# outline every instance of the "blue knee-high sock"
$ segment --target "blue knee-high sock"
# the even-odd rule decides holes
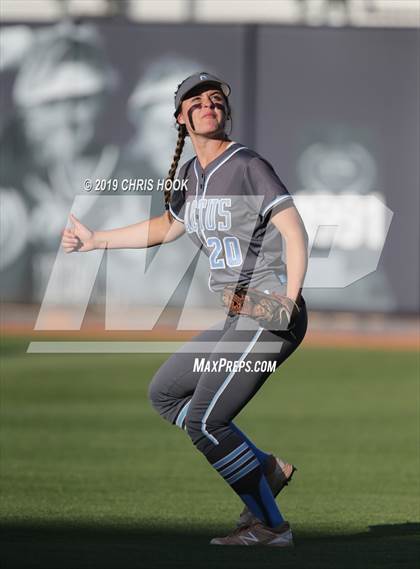
[[[250,494],[245,493],[240,495],[242,500],[253,514],[262,521],[271,527],[276,527],[285,521],[274,499],[270,488],[264,476],[262,475],[258,483],[258,491],[256,496],[255,492]]]
[[[212,465],[239,496],[253,514],[265,524],[271,527],[275,527],[281,524],[284,520],[279,510],[270,488],[264,475],[263,469],[253,450],[241,436],[234,429],[232,435],[223,440],[209,452],[205,452],[206,457]]]
[[[268,458],[271,455],[267,453],[258,448],[232,421],[229,426],[241,437],[245,440],[248,445],[253,451],[258,460],[263,468],[265,467]]]
[[[252,513],[265,524],[271,527],[275,527],[281,524],[284,520],[280,512],[264,474],[264,467],[269,455],[255,446],[241,430],[230,422],[231,435],[220,442],[217,447],[213,447],[211,452],[201,449],[211,464],[239,496]],[[175,422],[178,427],[185,429],[185,421],[190,401],[189,399],[183,402]]]
[[[230,426],[232,430],[238,434],[248,445],[253,451],[258,460],[264,469],[266,462],[270,455],[257,447],[255,445],[233,422],[230,422]],[[182,429],[185,429],[185,421],[191,398],[184,400],[177,417],[175,424]]]

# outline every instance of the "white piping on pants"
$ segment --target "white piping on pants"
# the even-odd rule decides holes
[[[212,441],[216,445],[220,444],[218,440],[206,430],[206,423],[213,409],[219,398],[230,382],[235,375],[236,371],[231,371],[217,391],[214,396],[202,419],[202,423],[201,430],[204,435]],[[252,349],[257,341],[261,333],[264,329],[263,327],[259,327],[253,338],[250,343],[246,349],[243,353],[238,361],[242,362]]]

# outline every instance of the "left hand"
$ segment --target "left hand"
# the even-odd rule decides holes
[[[275,330],[289,330],[294,327],[296,318],[300,311],[298,304],[288,297],[274,293],[265,293],[255,288],[238,288],[233,285],[227,285],[224,289],[222,295],[222,302],[231,315],[238,314],[248,315],[258,321],[260,325],[268,329]]]

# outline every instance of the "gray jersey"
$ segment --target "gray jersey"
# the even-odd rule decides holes
[[[199,248],[208,256],[210,272],[209,286],[212,291],[220,291],[228,282],[274,289],[277,283],[283,287],[286,280],[286,269],[282,256],[282,238],[276,227],[269,223],[270,218],[277,210],[293,203],[292,198],[270,164],[258,154],[239,143],[233,143],[220,155],[203,169],[196,157],[184,163],[180,169],[178,178],[186,181],[182,190],[172,190],[170,210],[175,219],[185,224],[186,231]]]

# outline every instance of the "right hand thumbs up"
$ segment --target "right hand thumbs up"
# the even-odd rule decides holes
[[[69,217],[72,227],[64,229],[61,243],[63,248],[66,253],[76,252],[86,252],[95,249],[94,241],[93,239],[94,233],[87,227],[81,223],[79,219],[74,216],[74,214],[70,213]]]

